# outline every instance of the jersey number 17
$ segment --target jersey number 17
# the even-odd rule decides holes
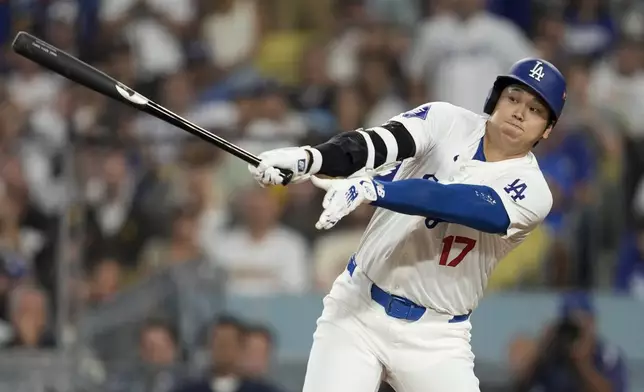
[[[439,265],[450,267],[455,267],[460,264],[465,257],[476,245],[476,240],[467,237],[457,236],[450,236],[443,238],[442,244],[443,243]],[[439,219],[427,218],[425,221],[425,225],[429,230],[434,228],[443,221]],[[449,256],[453,247],[456,244],[464,246],[460,253],[453,259],[449,260]],[[439,182],[435,175],[431,174],[423,175],[423,179]]]
[[[444,266],[451,267],[455,267],[460,264],[467,254],[472,251],[475,246],[477,241],[471,238],[460,236],[454,236],[452,235],[447,237],[443,238],[442,243],[443,245],[440,258],[439,265]],[[455,257],[449,261],[449,256],[453,247],[456,244],[463,245],[463,247],[459,254]]]

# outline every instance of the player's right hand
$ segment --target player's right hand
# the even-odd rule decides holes
[[[312,175],[311,182],[317,187],[326,191],[323,203],[323,211],[315,227],[320,230],[327,230],[331,228],[344,217],[353,211],[363,203],[370,203],[377,200],[381,197],[382,189],[373,179],[367,176],[351,177],[347,179],[322,179]]]
[[[271,150],[261,153],[258,157],[261,161],[257,167],[249,165],[248,169],[255,179],[261,186],[272,185],[281,185],[284,178],[279,169],[285,169],[293,172],[292,183],[302,182],[316,173],[309,169],[316,166],[310,163],[314,156],[309,146],[294,147]]]

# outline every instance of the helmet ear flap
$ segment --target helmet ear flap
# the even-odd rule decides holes
[[[483,110],[485,114],[492,115],[493,112],[500,97],[501,90],[496,82],[490,91],[484,105],[484,110]]]

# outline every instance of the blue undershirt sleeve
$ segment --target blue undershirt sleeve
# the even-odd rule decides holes
[[[422,216],[462,225],[487,233],[505,234],[511,223],[508,214],[498,193],[492,188],[487,186],[463,184],[441,184],[430,180],[418,179],[408,179],[391,182],[377,182],[376,186],[384,190],[384,197],[381,191],[378,199],[372,205],[403,214]]]

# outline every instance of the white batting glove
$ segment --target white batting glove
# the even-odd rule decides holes
[[[324,210],[316,224],[316,228],[320,230],[327,230],[331,228],[341,219],[349,214],[362,204],[376,201],[380,197],[384,196],[382,188],[368,176],[354,177],[346,179],[323,179],[313,176],[310,181],[316,186],[327,191],[323,201],[323,206]]]
[[[270,150],[260,154],[258,157],[261,161],[257,167],[249,165],[248,169],[255,179],[261,186],[282,184],[283,177],[279,169],[285,169],[293,172],[292,183],[297,183],[308,179],[310,175],[317,173],[322,162],[310,162],[311,158],[321,160],[321,156],[319,152],[307,146],[302,147],[293,147]],[[311,169],[307,171],[310,165]]]

